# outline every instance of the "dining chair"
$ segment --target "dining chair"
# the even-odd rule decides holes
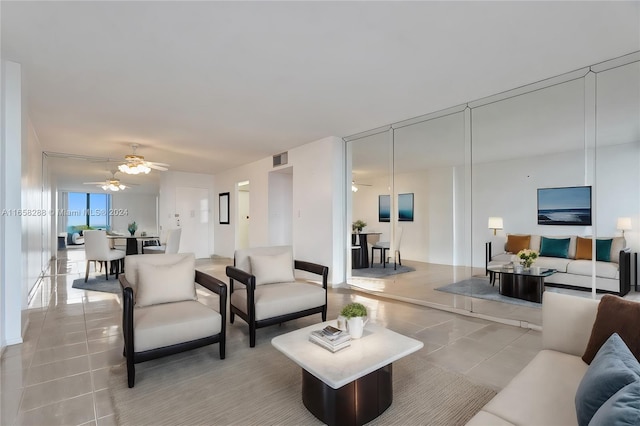
[[[110,249],[109,242],[105,230],[85,230],[84,232],[86,265],[85,282],[87,282],[90,268],[91,261],[97,262],[106,262],[105,275],[107,281],[110,272],[113,268],[116,278],[121,270],[120,265],[121,261],[125,258],[125,252],[120,250]],[[117,263],[113,264],[114,260]]]
[[[384,269],[386,266],[387,254],[387,250],[390,250],[390,242],[386,242],[378,242],[372,245],[371,256],[371,267],[373,267],[374,253],[375,249],[376,250],[380,251],[380,259]],[[396,269],[398,264],[402,266],[401,260],[400,247],[402,239],[402,235],[403,227],[396,227],[396,230],[394,240],[394,269]]]

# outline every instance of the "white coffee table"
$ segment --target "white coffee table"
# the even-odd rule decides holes
[[[387,409],[392,404],[392,362],[423,348],[423,342],[397,333],[375,324],[367,323],[362,338],[352,340],[350,347],[333,353],[309,341],[310,331],[322,329],[327,325],[337,326],[334,320],[306,327],[274,338],[271,344],[302,368],[302,396],[304,405],[319,419],[329,425],[355,424],[359,425],[369,422]]]

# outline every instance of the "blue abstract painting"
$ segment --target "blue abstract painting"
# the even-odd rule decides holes
[[[538,225],[565,225],[588,226],[592,225],[591,204],[591,186],[581,186],[577,187],[543,188],[538,189]]]
[[[414,221],[414,193],[407,193],[405,194],[398,194],[398,221]]]

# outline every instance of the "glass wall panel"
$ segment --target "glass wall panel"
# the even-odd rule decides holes
[[[465,308],[465,297],[453,293],[435,290],[443,286],[466,281],[472,274],[471,269],[463,261],[465,248],[463,242],[465,212],[470,206],[465,202],[465,139],[464,112],[461,111],[396,128],[394,132],[394,198],[398,204],[397,212],[398,220],[396,229],[402,236],[394,238],[398,243],[403,265],[416,271],[396,276],[395,292],[404,292],[400,296],[448,306]]]
[[[390,125],[390,130],[348,142],[348,174],[353,180],[348,212],[350,218],[368,223],[364,230],[369,247],[366,256],[362,254],[361,239],[355,234],[350,252],[354,262],[348,284],[429,305],[443,305],[522,324],[542,325],[541,304],[514,297],[504,297],[517,278],[505,279],[508,273],[490,274],[486,264],[520,266],[516,253],[523,247],[540,254],[532,266],[533,281],[543,274],[546,291],[559,291],[589,298],[597,292],[635,290],[637,271],[636,255],[640,247],[640,61],[625,65],[622,58],[470,103],[463,109],[452,109]],[[371,250],[372,242],[388,247],[386,254],[391,264],[381,269],[381,252]],[[391,273],[396,249],[400,252],[403,270]],[[520,247],[507,245],[508,235],[522,236]],[[457,284],[457,295],[442,290],[450,284]],[[541,296],[534,288],[524,298]],[[619,248],[626,248],[631,256],[620,255]],[[611,249],[602,249],[610,241]],[[362,274],[365,268],[373,275]]]
[[[348,216],[352,224],[351,243],[349,251],[347,265],[350,265],[347,275],[349,283],[367,291],[383,291],[386,286],[382,269],[378,263],[383,250],[373,249],[374,245],[384,242],[388,242],[390,236],[391,210],[390,189],[392,184],[391,179],[391,134],[389,130],[347,143],[351,157],[351,171],[350,212]],[[361,228],[357,227],[358,222],[365,225]],[[375,260],[374,268],[371,268],[372,260]]]
[[[573,204],[551,204],[554,211],[541,213],[540,209],[550,207],[538,204],[544,199],[538,197],[540,189],[592,185],[585,148],[585,100],[584,79],[578,79],[480,106],[472,109],[473,263],[477,268],[485,265],[485,242],[491,242],[493,256],[506,253],[494,263],[520,263],[512,258],[517,250],[505,246],[508,234],[525,235],[523,246],[548,256],[542,256],[534,262],[534,266],[559,270],[553,276],[545,278],[546,283],[570,284],[565,273],[569,258],[574,257],[577,236],[591,234],[591,227],[570,225],[563,220],[574,218]],[[474,299],[473,310],[480,313],[539,324],[541,319],[539,304],[516,301],[522,308],[511,309],[503,303]],[[507,273],[498,275],[496,281],[503,293],[521,285],[518,281],[524,277]],[[502,217],[503,229],[498,229],[495,236],[487,224],[490,217]],[[559,257],[549,257],[548,247],[556,247]],[[554,220],[550,221],[543,215],[552,215]],[[550,238],[565,240],[561,242]]]
[[[623,293],[627,291],[629,285],[634,292],[637,273],[636,254],[640,248],[638,215],[640,211],[640,61],[596,73],[596,161],[595,206],[596,214],[595,229],[597,238],[596,257],[599,261],[596,268],[596,282],[598,289],[615,290],[621,285]],[[620,263],[619,250],[625,246],[630,252],[628,258],[624,255]],[[619,275],[615,275],[616,265],[620,265]],[[609,240],[612,245],[609,249]]]

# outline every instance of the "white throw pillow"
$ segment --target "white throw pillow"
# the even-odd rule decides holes
[[[295,281],[292,256],[290,252],[274,255],[251,255],[250,259],[252,275],[256,276],[256,285],[285,282],[291,282]]]
[[[136,298],[136,306],[141,307],[164,303],[184,301],[187,300],[197,300],[195,288],[195,260],[191,257],[174,264],[164,265],[155,265],[141,262],[138,266],[138,280]]]

